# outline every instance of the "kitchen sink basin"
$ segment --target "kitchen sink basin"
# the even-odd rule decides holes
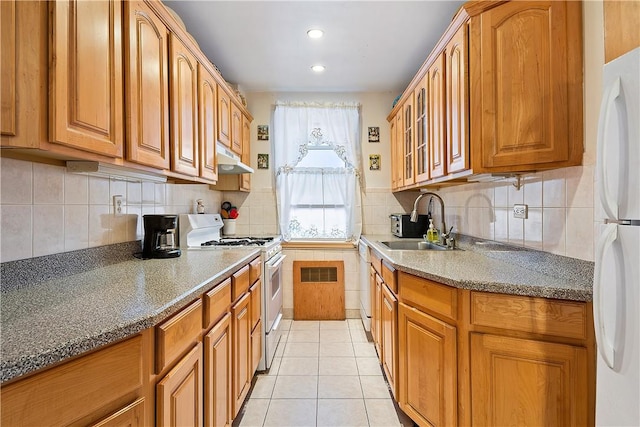
[[[430,250],[443,251],[452,250],[446,247],[436,244],[430,242],[426,242],[421,240],[413,240],[409,241],[405,240],[400,240],[396,241],[381,241],[380,243],[384,246],[391,250]]]

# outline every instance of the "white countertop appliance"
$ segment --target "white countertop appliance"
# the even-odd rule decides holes
[[[598,127],[595,218],[598,222],[597,227],[593,298],[594,320],[598,351],[596,391],[596,426],[640,426],[640,197],[640,47],[632,51],[604,65],[603,84],[604,90]]]
[[[222,250],[226,248],[242,246],[256,246],[260,248],[263,268],[262,272],[263,294],[262,308],[263,324],[262,357],[258,366],[258,370],[263,371],[269,369],[272,363],[276,349],[281,337],[280,323],[282,318],[282,267],[285,256],[282,252],[280,236],[236,237],[232,238],[222,237],[220,233],[223,223],[220,214],[182,214],[179,218],[180,247],[184,250]]]

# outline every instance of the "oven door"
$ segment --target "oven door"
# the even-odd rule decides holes
[[[282,269],[284,260],[287,256],[280,253],[265,262],[265,313],[265,333],[269,334],[275,323],[282,311],[283,300],[282,283]]]

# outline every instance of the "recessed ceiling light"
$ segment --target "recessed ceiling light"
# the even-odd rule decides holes
[[[311,68],[313,71],[319,73],[324,71],[326,67],[322,65],[313,65]]]
[[[322,30],[318,29],[311,29],[307,31],[308,38],[309,37],[313,39],[321,38],[322,37],[324,33]]]

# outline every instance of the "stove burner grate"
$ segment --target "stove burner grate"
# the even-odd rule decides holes
[[[241,237],[237,238],[223,238],[219,240],[213,240],[202,243],[201,247],[202,246],[263,246],[274,239],[273,237]]]

